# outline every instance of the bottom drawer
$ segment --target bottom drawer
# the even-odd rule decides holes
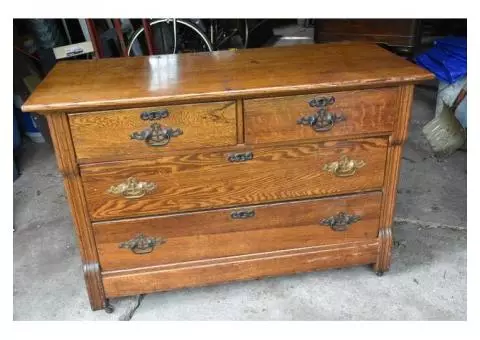
[[[266,253],[240,256],[167,265],[122,271],[103,273],[102,277],[105,293],[108,298],[121,296],[142,294],[188,287],[195,287],[241,280],[245,280],[270,276],[285,275],[323,269],[375,263],[378,257],[379,239],[367,240],[343,244],[334,244],[298,249],[277,251]]]
[[[376,238],[378,233],[381,198],[381,192],[374,192],[347,196],[244,207],[237,209],[224,209],[184,214],[95,223],[93,225],[102,271],[112,271],[159,265],[250,254],[256,254],[288,249],[302,248],[328,244],[336,244]]]

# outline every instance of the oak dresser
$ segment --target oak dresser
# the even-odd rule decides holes
[[[414,83],[434,78],[432,74],[374,44],[362,43],[331,43],[206,53],[59,62],[23,106],[23,110],[45,114],[49,124],[59,169],[62,174],[81,254],[86,285],[92,309],[112,310],[109,298],[352,265],[373,264],[374,271],[380,274],[389,269],[392,243],[392,223],[402,147],[406,137],[414,87]]]

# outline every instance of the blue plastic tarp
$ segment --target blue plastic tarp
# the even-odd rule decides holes
[[[416,63],[424,67],[437,76],[441,80],[450,84],[467,75],[467,40],[463,37],[447,37],[434,42],[433,48],[422,54],[414,58]]]

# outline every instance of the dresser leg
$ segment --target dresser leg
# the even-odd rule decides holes
[[[106,299],[105,302],[105,307],[104,309],[107,314],[109,314],[113,313],[114,309],[114,307],[113,307],[108,299]]]
[[[101,280],[100,268],[98,263],[91,263],[89,264],[85,264],[83,267],[85,282],[89,298],[91,309],[94,311],[102,309],[105,309],[108,304],[108,299],[106,299],[104,294],[102,281]]]
[[[374,271],[376,272],[378,276],[382,276],[385,271],[386,273],[389,269],[391,260],[392,240],[392,231],[391,227],[390,227],[380,229],[379,234],[379,253],[377,258],[377,262],[373,266]]]
[[[399,88],[399,100],[398,115],[396,119],[396,126],[393,133],[389,139],[389,144],[385,169],[386,176],[383,189],[382,208],[380,216],[380,228],[378,236],[379,240],[379,249],[376,263],[374,265],[374,271],[378,273],[388,272],[390,265],[393,240],[392,233],[392,228],[396,199],[398,179],[400,174],[400,167],[403,145],[407,138],[407,130],[409,118],[411,114],[414,86],[410,84]]]

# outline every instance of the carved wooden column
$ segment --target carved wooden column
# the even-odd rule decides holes
[[[47,115],[51,134],[57,160],[58,167],[64,179],[64,185],[71,211],[76,235],[83,264],[84,277],[92,310],[96,310],[108,307],[106,301],[101,278],[97,251],[86,204],[83,188],[80,177],[78,165],[75,160],[75,154],[69,127],[68,116],[64,113],[53,113]]]
[[[379,255],[377,261],[374,266],[374,270],[380,275],[384,272],[389,270],[391,260],[392,242],[392,227],[394,214],[395,210],[397,186],[400,169],[403,146],[408,135],[408,128],[414,89],[414,85],[406,85],[399,88],[398,103],[399,110],[395,124],[394,132],[389,139],[389,146],[386,164],[386,173],[383,194],[383,208],[381,212],[379,236]]]

